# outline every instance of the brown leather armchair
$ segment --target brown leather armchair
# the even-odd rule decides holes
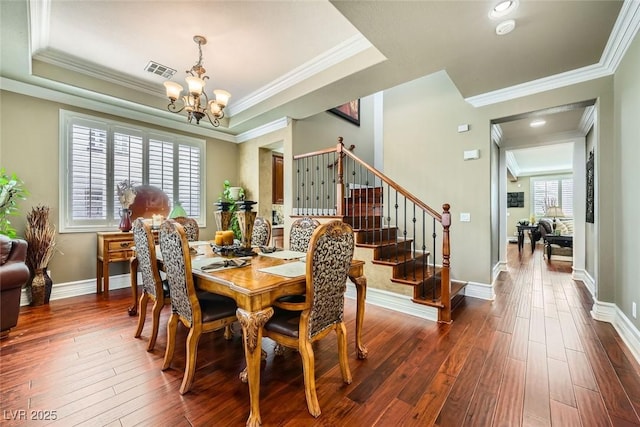
[[[29,270],[25,263],[27,246],[27,242],[20,239],[12,239],[4,235],[0,235],[0,339],[4,339],[8,336],[10,329],[16,326],[20,309],[21,288],[26,283],[29,278],[30,274]]]

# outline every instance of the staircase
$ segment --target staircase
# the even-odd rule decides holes
[[[370,261],[378,284],[393,291],[411,295],[413,302],[437,308],[439,322],[451,322],[451,311],[463,297],[464,283],[450,279],[449,256],[450,252],[449,233],[451,218],[448,204],[442,204],[442,214],[428,206],[395,182],[357,157],[352,151],[345,149],[340,137],[336,147],[293,157],[293,179],[294,185],[293,216],[309,216],[321,218],[339,218],[351,225],[354,230],[357,250],[362,255],[364,250],[372,257],[362,256]],[[385,277],[389,277],[388,285],[384,285]]]
[[[441,284],[441,273],[442,267],[430,264],[430,251],[416,251],[414,247],[414,239],[403,237],[397,226],[383,226],[383,190],[380,186],[361,189],[353,189],[345,199],[346,212],[347,216],[343,219],[353,227],[355,236],[356,247],[370,249],[372,253],[372,264],[389,267],[391,282],[413,288],[413,302],[445,310],[446,306],[442,301]],[[450,304],[452,311],[463,299],[466,282],[451,280]]]

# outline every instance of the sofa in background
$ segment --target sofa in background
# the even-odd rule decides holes
[[[545,242],[544,237],[553,234],[553,219],[545,218],[538,219],[538,229],[531,233],[531,238],[536,242],[541,239]],[[573,219],[567,218],[556,218],[556,231],[563,236],[573,236]],[[562,256],[569,257],[573,256],[573,247],[562,246],[555,244],[550,244],[550,248],[544,247],[544,253],[546,254],[548,249],[550,249],[550,255]]]
[[[22,286],[26,283],[30,276],[29,270],[25,263],[27,247],[27,242],[21,239],[12,239],[4,235],[0,235],[0,339],[4,339],[8,336],[11,329],[16,326],[20,309],[20,299]]]

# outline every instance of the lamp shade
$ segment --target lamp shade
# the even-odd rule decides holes
[[[175,100],[179,98],[183,88],[181,85],[175,82],[169,81],[165,81],[164,84],[166,91],[167,97],[173,100]]]
[[[222,107],[222,108],[226,107],[226,106],[231,95],[230,93],[224,90],[218,89],[217,89],[213,91],[213,92],[215,96],[216,103]]]
[[[187,82],[188,86],[188,90],[191,95],[196,95],[200,96],[202,93],[205,83],[203,79],[197,77],[191,76],[185,78]]]
[[[565,216],[562,210],[559,206],[550,206],[545,213],[545,216],[550,217],[555,217],[553,218],[559,217],[563,217]]]
[[[187,214],[185,210],[179,201],[176,201],[169,215],[169,218],[183,217],[187,217]]]

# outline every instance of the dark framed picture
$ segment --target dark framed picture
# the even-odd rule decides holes
[[[360,126],[360,99],[356,99],[329,110],[328,111],[345,119],[358,126]]]
[[[594,208],[594,189],[595,185],[594,178],[594,153],[595,152],[591,151],[586,165],[586,223],[595,223]]]

